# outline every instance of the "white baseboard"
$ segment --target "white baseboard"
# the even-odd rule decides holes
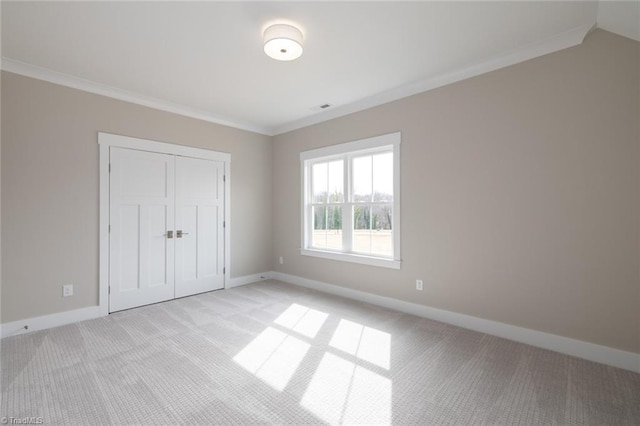
[[[263,272],[265,273],[254,274],[232,278],[231,277],[224,288],[228,289],[264,280],[270,278],[272,272]]]
[[[85,320],[101,317],[100,308],[98,305],[84,308],[37,317],[29,318],[22,320],[0,324],[0,337],[2,338],[56,327]]]
[[[271,272],[266,275],[271,278],[292,284],[368,303],[465,328],[569,355],[604,364],[640,373],[640,354],[625,351],[587,342],[503,323],[408,302],[355,290],[297,276],[278,272]]]
[[[105,316],[101,314],[99,306],[94,306],[53,314],[0,324],[0,338],[23,334],[56,327],[68,324]],[[226,286],[227,289],[252,283],[267,279],[270,273],[263,273],[238,277],[230,279]]]
[[[278,272],[264,272],[230,279],[226,287],[228,289],[271,278],[292,284],[364,302],[477,331],[542,348],[640,373],[640,354],[625,351],[574,339],[453,312],[390,298]],[[98,305],[74,310],[0,324],[0,338],[42,330],[103,316]]]

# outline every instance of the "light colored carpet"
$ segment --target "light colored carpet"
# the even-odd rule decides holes
[[[273,281],[266,281],[229,290],[213,292],[113,314],[107,317],[1,340],[1,417],[39,417],[47,424],[321,424],[491,424],[514,425],[547,424],[640,425],[640,375],[409,315]]]

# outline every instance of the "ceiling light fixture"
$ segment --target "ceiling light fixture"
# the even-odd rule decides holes
[[[264,47],[264,52],[270,57],[276,60],[284,61],[288,61],[296,59],[302,55],[303,50],[302,43],[303,39],[302,32],[297,28],[291,25],[285,24],[276,24],[268,27],[263,33]]]

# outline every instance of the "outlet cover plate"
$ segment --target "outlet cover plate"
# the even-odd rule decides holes
[[[71,284],[67,284],[69,285],[63,285],[63,292],[62,296],[65,297],[73,296],[73,285]]]

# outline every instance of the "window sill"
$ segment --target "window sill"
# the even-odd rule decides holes
[[[301,255],[316,257],[333,260],[343,261],[374,266],[400,270],[401,265],[401,261],[392,259],[368,256],[348,253],[332,252],[313,249],[300,249]]]

